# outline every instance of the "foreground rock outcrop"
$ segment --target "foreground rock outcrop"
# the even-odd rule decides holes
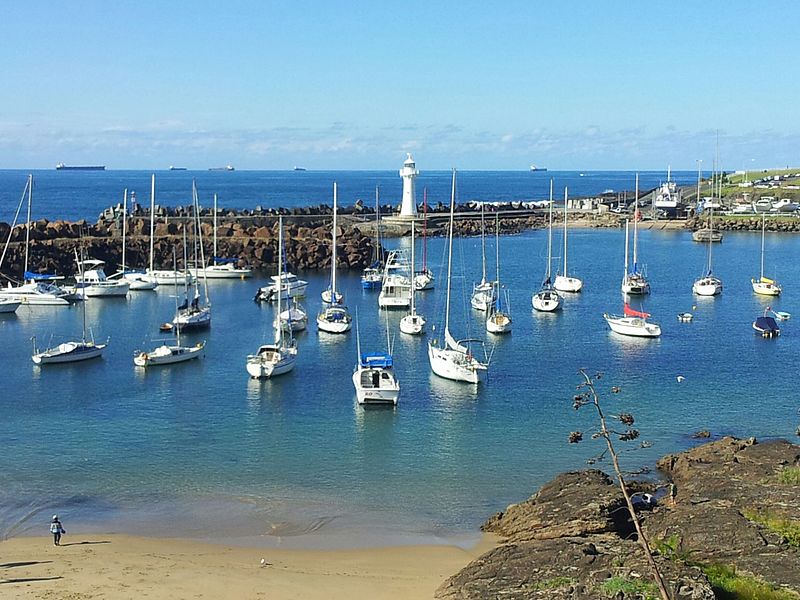
[[[654,508],[643,506],[640,516],[652,546],[665,541],[673,548],[672,556],[655,556],[673,599],[710,600],[717,597],[699,564],[722,564],[735,567],[738,572],[790,590],[800,590],[800,556],[797,548],[753,520],[754,514],[779,513],[789,519],[800,519],[800,504],[797,500],[798,485],[784,482],[780,471],[800,465],[800,447],[783,441],[758,444],[753,440],[726,438],[662,459],[658,465],[668,480],[668,492]],[[447,580],[437,591],[436,598],[451,600],[498,598],[517,600],[532,598],[565,599],[613,598],[617,600],[658,597],[618,486],[606,475],[598,470],[564,473],[542,487],[533,497],[491,517],[481,529],[501,536],[503,542]],[[654,490],[646,484],[633,484],[638,491]]]

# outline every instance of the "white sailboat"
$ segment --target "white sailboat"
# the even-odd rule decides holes
[[[217,194],[215,193],[213,197],[213,253],[209,264],[191,269],[190,273],[196,278],[204,277],[210,279],[243,279],[252,277],[252,269],[245,267],[243,268],[237,267],[238,259],[234,258],[219,257],[218,253],[217,236],[218,220]]]
[[[481,206],[481,236],[482,258],[482,278],[480,283],[474,285],[470,303],[473,309],[484,311],[489,311],[493,306],[496,300],[495,293],[495,282],[487,280],[486,258],[485,237],[485,205],[482,201]]]
[[[333,221],[332,232],[332,277],[330,286],[321,292],[322,302],[330,304],[342,304],[344,298],[342,294],[335,289],[335,282],[337,254],[337,212],[338,214],[337,202],[338,186],[334,183]]]
[[[128,269],[126,261],[126,251],[128,212],[127,206],[128,202],[128,191],[126,187],[124,191],[122,222],[122,257],[120,270],[107,278],[111,280],[125,280],[129,285],[130,291],[154,291],[158,286],[158,282],[149,278],[145,272],[137,270]]]
[[[489,312],[486,322],[486,328],[489,333],[498,334],[510,332],[512,327],[512,320],[510,310],[510,305],[508,291],[501,286],[500,271],[499,236],[499,213],[496,213],[495,225],[496,241],[496,279],[495,283],[496,287],[496,301]]]
[[[400,384],[393,370],[393,357],[388,328],[388,315],[387,318],[387,353],[361,353],[360,334],[357,320],[356,324],[357,336],[357,361],[352,378],[356,393],[358,405],[368,405],[380,404],[396,406],[400,393]]]
[[[27,216],[24,265],[22,283],[9,281],[6,287],[0,287],[0,301],[4,301],[7,307],[17,302],[31,306],[45,305],[54,306],[67,306],[79,299],[78,295],[67,291],[53,283],[64,278],[60,276],[29,272],[29,258],[32,198],[33,176],[29,174],[22,196],[18,205],[0,261],[0,265],[2,265],[8,250],[20,210],[27,195]]]
[[[285,374],[294,368],[297,356],[298,350],[291,333],[291,327],[287,333],[281,323],[281,294],[278,293],[277,307],[276,311],[277,315],[274,321],[274,328],[275,334],[274,343],[261,345],[255,354],[247,356],[246,369],[249,375],[254,378],[269,378]],[[283,268],[283,238],[282,217],[279,217],[278,262],[278,273],[280,274]]]
[[[82,302],[82,335],[80,341],[68,341],[40,351],[37,346],[35,336],[33,340],[33,350],[32,361],[37,365],[64,363],[77,362],[99,357],[107,346],[108,342],[104,344],[96,344],[90,329],[88,340],[87,338],[86,315],[85,302]]]
[[[376,217],[375,232],[375,250],[373,263],[369,267],[365,268],[361,278],[362,289],[378,289],[381,285],[383,277],[382,260],[382,250],[380,228],[380,214],[379,191],[379,186],[376,186],[376,200],[375,213]]]
[[[435,285],[435,278],[433,273],[427,264],[427,209],[428,205],[427,198],[427,188],[424,188],[423,193],[423,250],[422,269],[414,274],[414,283],[416,290],[420,291],[433,289]]]
[[[776,280],[768,278],[764,276],[765,233],[765,228],[766,216],[762,214],[761,256],[760,263],[760,275],[758,279],[751,279],[752,287],[754,293],[767,296],[777,296],[781,294],[782,288]]]
[[[562,299],[554,288],[551,281],[552,242],[553,182],[551,178],[550,185],[549,220],[548,231],[548,249],[546,275],[545,279],[540,290],[532,296],[532,305],[535,310],[542,312],[554,312],[561,309]]]
[[[180,271],[160,269],[154,269],[154,250],[155,228],[155,175],[153,174],[151,178],[150,219],[150,247],[149,266],[144,277],[147,281],[154,282],[160,285],[186,286],[195,283],[196,279],[188,271]]]
[[[448,244],[448,271],[446,291],[446,303],[445,322],[442,337],[431,339],[428,344],[428,355],[431,368],[436,375],[447,379],[472,383],[478,383],[488,372],[488,361],[482,362],[475,357],[471,349],[472,344],[483,344],[480,340],[469,339],[456,341],[449,330],[451,290],[453,231],[456,181],[456,172],[454,168],[452,182]]]
[[[626,242],[625,271],[621,286],[622,293],[628,295],[645,295],[650,293],[650,285],[644,273],[639,271],[638,258],[638,222],[641,216],[638,208],[639,178],[637,173],[636,178],[634,214],[633,255],[633,267],[631,271],[628,271],[627,220],[626,223]]]
[[[292,299],[292,305],[286,310],[279,313],[279,317],[284,328],[293,332],[298,332],[306,329],[308,321],[308,316],[304,308],[299,302],[297,298]]]
[[[325,302],[317,317],[317,326],[320,331],[337,334],[344,333],[352,328],[352,317],[342,302],[343,298],[336,290],[336,261],[337,257],[336,240],[337,233],[336,228],[337,202],[338,187],[334,181],[333,192],[334,196],[333,205],[333,213],[331,275],[331,284],[329,290],[329,301]]]
[[[557,274],[554,283],[554,287],[557,291],[569,293],[579,293],[582,289],[583,283],[581,279],[569,276],[567,266],[568,246],[567,242],[568,238],[568,190],[565,186],[564,193],[564,231],[563,236],[564,240],[563,259],[563,274]]]
[[[187,331],[208,328],[211,323],[211,304],[209,296],[207,277],[203,274],[204,303],[200,303],[201,297],[198,283],[194,285],[194,295],[192,301],[188,300],[189,284],[185,286],[186,294],[184,304],[180,307],[172,323],[174,329]],[[205,265],[204,253],[202,241],[202,231],[200,226],[199,209],[199,201],[195,182],[192,181],[192,192],[194,212],[194,225],[196,233],[195,244],[199,246],[201,261]],[[186,226],[184,226],[184,264],[187,264],[186,249]],[[191,276],[187,272],[187,278]]]
[[[176,343],[171,343],[167,340],[152,350],[146,351],[135,351],[133,360],[134,364],[139,367],[143,367],[158,366],[179,363],[198,358],[202,355],[205,345],[205,341],[199,342],[192,346],[184,346],[181,342],[181,329],[177,327],[176,332]],[[173,271],[178,274],[175,254],[173,249]],[[177,294],[175,294],[175,314],[177,318],[179,310],[177,299]]]
[[[712,264],[713,229],[713,208],[709,208],[709,228],[706,274],[693,283],[692,290],[694,294],[702,296],[714,296],[720,294],[723,288],[722,281],[717,277],[713,275]]]
[[[416,294],[416,285],[411,285],[409,290],[410,302],[409,314],[405,315],[400,321],[399,327],[401,332],[411,335],[419,335],[423,333],[426,322],[424,317],[416,312],[416,304],[415,300]],[[416,245],[415,234],[415,222],[411,222],[411,259],[410,272],[415,274],[415,249]]]
[[[661,329],[658,324],[647,321],[651,314],[634,310],[626,302],[624,305],[624,312],[622,316],[605,313],[603,316],[612,331],[622,335],[636,337],[644,337],[649,338],[661,336]]]

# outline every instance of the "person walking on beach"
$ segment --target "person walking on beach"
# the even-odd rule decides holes
[[[54,537],[54,545],[59,547],[62,534],[65,534],[66,532],[61,523],[57,515],[53,515],[50,526],[50,531]]]

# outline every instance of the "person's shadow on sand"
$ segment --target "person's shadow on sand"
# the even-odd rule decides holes
[[[61,547],[65,547],[77,545],[82,545],[103,544],[107,544],[112,542],[109,540],[102,540],[98,541],[85,541],[65,543],[60,544]]]

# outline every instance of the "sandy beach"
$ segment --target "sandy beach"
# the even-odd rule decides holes
[[[444,580],[495,544],[494,537],[484,537],[476,547],[467,550],[454,546],[412,546],[335,551],[244,548],[194,542],[189,540],[135,537],[123,535],[70,535],[65,536],[60,547],[55,547],[49,537],[14,538],[0,543],[0,597],[83,600],[99,598],[116,600],[131,599],[235,598],[306,599],[415,599],[432,598],[435,590]]]

